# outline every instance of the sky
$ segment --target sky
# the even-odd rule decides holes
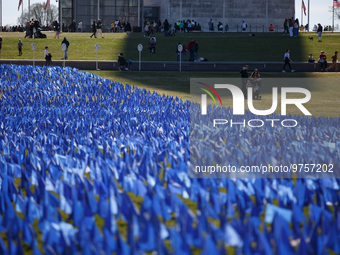
[[[319,23],[323,25],[332,25],[332,13],[329,11],[331,6],[332,6],[333,0],[310,0],[310,23],[313,25]],[[2,22],[3,26],[8,25],[17,25],[17,19],[20,15],[21,11],[21,7],[19,12],[18,7],[19,0],[2,0],[3,4],[2,18]],[[295,17],[301,19],[301,4],[302,0],[295,0],[296,4],[295,5]],[[31,5],[35,3],[43,3],[47,1],[39,0],[30,0]],[[23,0],[24,4],[24,8],[28,9],[27,8],[28,4],[28,0]],[[303,16],[303,24],[307,24],[307,16]],[[56,0],[51,0],[51,4],[57,5]],[[337,23],[340,27],[340,21],[335,19],[335,26]],[[308,0],[304,0],[307,8]]]

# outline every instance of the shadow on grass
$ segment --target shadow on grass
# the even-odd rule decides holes
[[[171,93],[190,94],[190,78],[239,78],[241,74],[237,73],[208,72],[203,73],[195,72],[140,72],[136,71],[128,72],[102,71],[89,71],[102,77],[125,84],[133,85],[153,91],[159,91],[159,90]],[[261,78],[315,78],[322,77],[321,74],[297,73],[262,73]],[[313,91],[323,90],[315,84],[310,84],[309,89]],[[261,93],[271,93],[271,89],[265,87]],[[329,76],[333,78],[340,77],[340,75],[337,74]]]
[[[307,61],[309,54],[313,53],[316,58],[322,49],[331,54],[336,50],[336,46],[332,44],[337,42],[339,36],[327,37],[322,45],[315,40],[311,41],[307,37],[315,37],[315,33],[300,33],[298,37],[293,37],[285,36],[280,33],[254,33],[257,35],[249,37],[248,33],[177,33],[175,37],[169,37],[165,38],[162,33],[155,33],[157,40],[155,55],[150,55],[148,49],[149,38],[143,36],[143,33],[132,33],[130,39],[124,39],[124,52],[128,53],[128,57],[137,62],[138,56],[137,45],[142,43],[143,47],[142,56],[143,61],[176,61],[176,51],[177,43],[179,42],[188,44],[191,37],[198,41],[199,46],[198,57],[208,58],[210,61],[260,62],[278,62],[283,61],[283,56],[286,49],[291,49],[291,59],[296,62],[300,62]]]
[[[158,93],[180,98],[184,100],[190,100],[199,103],[199,99],[193,99],[190,95],[190,78],[203,78],[207,79],[218,78],[240,78],[240,73],[218,73],[178,72],[140,72],[136,71],[130,72],[103,71],[91,72],[103,77],[124,84],[134,85],[147,90]],[[279,81],[284,78],[313,78],[305,82],[305,79],[301,79],[303,83],[293,86],[298,87],[303,87],[309,90],[312,94],[312,98],[306,106],[314,116],[339,117],[340,115],[338,110],[339,106],[337,102],[340,95],[338,88],[338,79],[340,74],[334,73],[262,73],[260,77],[264,79],[271,78],[275,78]],[[262,99],[254,102],[255,108],[260,110],[269,109],[272,104],[272,87],[292,86],[289,82],[284,85],[271,83],[262,87],[261,91]],[[295,93],[286,97],[291,98],[300,98],[305,95]],[[300,115],[302,113],[295,107],[293,107],[291,113]],[[228,105],[232,105],[231,94],[226,97]],[[278,98],[280,104],[281,95],[279,93]],[[208,99],[208,104],[213,104],[213,102]],[[241,81],[236,85],[241,86]],[[282,92],[279,88],[278,93]],[[280,107],[278,107],[278,112]]]

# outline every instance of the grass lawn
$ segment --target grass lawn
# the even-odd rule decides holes
[[[240,73],[220,73],[208,72],[204,73],[192,72],[131,72],[106,71],[89,71],[105,78],[113,80],[124,84],[135,85],[142,88],[162,94],[181,98],[184,100],[190,100],[190,78],[236,78],[240,77]],[[320,117],[320,116],[329,117],[340,117],[339,102],[340,95],[339,84],[337,79],[340,78],[340,73],[262,73],[261,78],[324,78],[324,82],[322,86],[311,83],[300,87],[304,87],[310,91],[312,96],[311,100],[306,104],[306,108],[311,112],[313,116]],[[262,100],[254,101],[254,107],[257,109],[269,109],[272,104],[272,87],[275,87],[275,84],[261,88]],[[287,106],[287,112],[296,115],[301,115],[301,111],[294,106]],[[279,89],[278,100],[278,105],[276,113],[280,112],[280,91]],[[232,106],[232,100],[231,97],[227,99],[226,104]],[[289,98],[297,98],[300,96],[292,94]],[[246,109],[248,108],[246,103]]]
[[[198,56],[206,58],[211,61],[261,62],[267,61],[274,62],[281,62],[286,48],[291,48],[291,59],[296,62],[305,62],[311,52],[317,59],[321,50],[325,50],[329,60],[335,50],[340,50],[340,33],[324,33],[323,38],[323,42],[318,42],[316,33],[300,33],[299,37],[295,38],[284,36],[280,33],[256,33],[256,36],[249,37],[247,33],[186,33],[178,34],[174,37],[164,38],[163,33],[156,33],[157,43],[155,55],[150,55],[147,50],[149,39],[144,37],[142,33],[132,33],[129,39],[126,38],[126,33],[105,33],[104,38],[90,39],[90,33],[62,33],[59,39],[53,39],[55,33],[47,32],[47,39],[24,39],[24,33],[14,32],[10,33],[0,33],[3,39],[1,59],[32,59],[32,51],[29,47],[33,41],[36,45],[35,59],[43,59],[44,46],[49,46],[49,48],[54,60],[62,59],[63,55],[61,48],[61,41],[65,35],[70,42],[70,46],[68,54],[69,60],[95,60],[96,56],[94,46],[97,42],[100,46],[99,53],[99,60],[116,60],[119,53],[124,52],[125,56],[134,60],[138,60],[137,44],[142,44],[144,48],[142,55],[142,60],[147,61],[176,61],[176,54],[175,50],[178,42],[184,43],[188,43],[192,37],[198,41],[200,47]],[[22,39],[23,43],[23,55],[19,57],[17,47],[18,39]],[[310,36],[314,37],[313,42],[308,39]]]

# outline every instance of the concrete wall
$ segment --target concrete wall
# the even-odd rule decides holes
[[[245,64],[249,64],[249,72],[252,72],[256,67],[261,72],[282,72],[283,62],[249,62],[245,63],[239,62],[199,62],[195,63],[191,62],[182,62],[182,71],[213,72],[239,72]],[[143,71],[179,71],[179,62],[171,62],[165,61],[161,62],[144,61],[141,66]],[[292,67],[297,72],[320,72],[320,64],[316,63],[299,63],[293,62]],[[66,61],[66,66],[83,70],[96,70],[96,61]],[[118,63],[115,61],[99,61],[99,70],[118,70]],[[32,65],[32,61],[26,60],[0,60],[0,64]],[[132,71],[139,71],[138,61],[136,61],[131,64]],[[52,62],[52,66],[63,66],[63,61],[58,60]],[[45,61],[39,60],[34,63],[41,66],[45,64]],[[290,70],[286,67],[287,72]],[[327,66],[331,66],[329,62]]]
[[[270,0],[204,0],[144,0],[144,6],[160,6],[160,16],[161,20],[167,19],[173,23],[181,19],[183,20],[192,19],[201,24],[203,30],[208,31],[208,23],[210,19],[213,19],[216,31],[216,26],[220,20],[224,25],[227,24],[232,28],[236,28],[236,24],[240,26],[243,20],[248,24],[248,30],[250,25],[253,27],[258,26],[263,26],[268,27],[271,23],[275,26],[283,27],[283,22],[285,18],[289,18],[295,16],[295,0]],[[224,22],[223,9],[225,3],[225,20]]]

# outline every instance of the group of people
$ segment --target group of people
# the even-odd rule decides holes
[[[300,25],[299,22],[298,18],[294,19],[294,17],[290,18],[285,19],[283,26],[284,26],[284,35],[289,35],[291,37],[297,37],[298,35]]]
[[[197,60],[197,55],[199,47],[198,42],[198,41],[191,38],[187,46],[186,43],[180,43],[182,42],[177,43],[176,48],[177,61],[181,61],[180,60],[181,57],[183,61],[187,61],[187,52],[190,52],[189,61],[196,62]],[[150,39],[149,42],[149,46],[148,48],[150,52],[150,54],[156,54],[156,46],[157,40],[154,34],[152,34]],[[182,45],[182,49],[183,50],[179,51],[178,46],[181,45]]]
[[[117,19],[113,22],[112,20],[111,25],[110,32],[112,32],[113,34],[113,32],[117,33],[122,32],[126,32],[126,25],[125,21],[117,20]],[[131,31],[131,27],[130,25],[130,30],[128,31]],[[128,21],[127,23],[129,23]]]
[[[326,26],[324,26],[323,29],[325,31],[332,31],[332,26],[328,25]],[[318,28],[319,23],[318,25],[314,24],[313,29],[314,33],[315,32],[319,29]]]
[[[200,31],[201,27],[199,23],[198,23],[193,20],[184,20],[175,22],[172,31],[171,30],[172,25],[171,25],[167,19],[165,19],[163,23],[159,20],[160,21],[156,22],[153,20],[146,20],[144,23],[144,27],[143,27],[145,34],[145,36],[150,37],[150,35],[155,33],[156,32],[164,32],[164,36],[166,37],[174,35],[171,33],[180,33],[196,31]]]
[[[25,26],[26,33],[24,38],[46,38],[46,35],[41,33],[41,31],[40,22],[37,20],[32,19],[32,20],[26,23],[26,28]]]
[[[245,65],[240,72],[241,73],[242,83],[242,92],[246,99],[248,98],[248,88],[251,88],[252,94],[252,99],[255,99],[260,100],[261,98],[260,94],[260,90],[262,83],[258,69],[255,69],[251,74],[249,78],[248,73],[248,65]]]
[[[176,32],[180,32],[180,33],[196,31],[201,31],[201,27],[199,23],[198,23],[193,20],[189,20],[190,19],[186,20],[178,21],[175,23],[175,28]]]
[[[198,41],[191,38],[190,41],[186,47],[186,44],[184,43],[177,43],[176,52],[177,57],[177,61],[180,61],[180,57],[183,61],[187,61],[187,52],[190,52],[189,61],[196,62],[197,62],[197,56],[199,47],[198,42]],[[181,53],[178,49],[179,44],[180,45],[182,45],[182,50]]]
[[[131,26],[129,22],[125,23],[126,22],[121,22],[117,20],[113,23],[112,21],[111,24],[111,32],[120,32],[122,28],[125,32],[130,33],[131,31]],[[94,20],[93,19],[92,28],[92,35],[90,36],[92,39],[93,35],[96,39],[99,34],[100,34],[101,38],[104,38],[102,34],[103,24],[100,18],[98,21]]]
[[[50,66],[52,62],[52,56],[50,52],[49,53],[49,49],[47,45],[45,48],[44,55],[44,57],[46,61],[46,66]],[[68,55],[67,54],[70,43],[65,36],[63,40],[61,43],[61,45],[65,44],[64,57],[63,59],[68,59]]]
[[[77,31],[81,33],[83,30],[83,28],[82,21],[79,21],[77,27],[75,20],[72,21],[69,26],[67,31],[67,29],[63,22],[62,27],[61,29],[60,25],[56,19],[52,24],[54,28],[55,33],[56,31],[54,39],[59,39],[60,32],[75,32]]]
[[[338,66],[337,62],[338,58],[338,51],[335,51],[331,58],[332,58],[332,64],[331,66],[327,68],[327,57],[325,53],[325,51],[321,51],[319,57],[318,61],[316,62],[320,63],[321,69],[321,71],[329,71],[333,68],[335,68],[336,73],[338,70]],[[315,60],[312,54],[310,54],[308,60],[309,63],[315,63]]]
[[[214,31],[214,24],[211,18],[210,21],[208,23],[208,27],[210,32],[213,31]],[[219,21],[217,26],[217,30],[219,31],[223,31],[223,24]],[[229,29],[228,25],[226,25],[225,30],[228,31],[228,27]]]
[[[16,26],[0,26],[0,32],[24,32],[24,27],[20,25]]]
[[[154,21],[148,22],[150,21],[146,21],[144,25],[144,33],[145,31],[144,37],[146,37],[150,38],[150,34],[152,34],[154,37],[155,27],[156,26],[157,26],[156,22],[155,24]]]
[[[102,34],[102,25],[103,27],[101,19],[98,19],[97,23],[96,20],[93,20],[92,26],[92,30],[93,34],[89,37],[92,38],[94,36],[96,39],[99,34],[101,35],[101,38],[104,38]]]

